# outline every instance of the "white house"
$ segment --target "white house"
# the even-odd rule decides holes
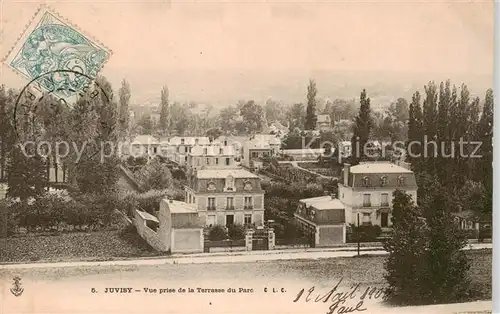
[[[391,221],[392,194],[396,189],[400,189],[411,195],[415,203],[417,196],[417,186],[414,173],[410,170],[401,166],[388,162],[368,162],[353,166],[345,163],[343,173],[338,184],[338,188],[339,198],[346,207],[346,219],[347,223],[357,224],[359,213],[359,220],[360,224],[366,224],[379,225],[383,228],[391,227]]]

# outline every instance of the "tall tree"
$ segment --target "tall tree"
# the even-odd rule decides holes
[[[161,92],[160,114],[159,124],[160,130],[164,136],[165,135],[166,135],[169,130],[170,125],[169,120],[169,91],[167,86],[164,86]]]
[[[129,104],[131,96],[131,91],[128,83],[125,79],[122,81],[122,85],[119,91],[119,119],[118,123],[119,125],[119,138],[124,139],[128,135],[129,129],[129,119],[130,115],[129,110]]]
[[[423,125],[425,140],[422,144],[424,147],[424,156],[425,160],[424,165],[426,171],[432,174],[436,174],[435,160],[438,148],[436,143],[437,137],[437,98],[438,96],[437,87],[435,83],[431,81],[424,87],[425,91],[425,98],[423,104]]]
[[[445,83],[441,82],[439,91],[438,112],[437,123],[438,121],[437,129],[437,133],[438,155],[436,161],[436,172],[441,183],[449,182],[453,174],[450,170],[449,163],[449,158],[454,158],[455,147],[451,145],[451,141],[449,129],[448,130],[449,124],[450,113],[451,93],[450,82],[449,80]]]
[[[421,101],[420,93],[417,90],[412,97],[412,101],[410,104],[409,112],[408,133],[408,141],[406,147],[407,152],[408,160],[411,164],[412,170],[416,173],[421,173],[423,166],[423,151],[422,147],[423,141],[423,131],[422,127],[423,123],[422,111],[420,103]]]
[[[463,249],[467,245],[467,240],[464,234],[455,221],[451,213],[449,197],[445,188],[437,186],[433,191],[429,202],[426,203],[427,223],[429,227],[429,239],[426,262],[426,288],[423,292],[427,299],[433,302],[444,302],[457,301],[464,297],[469,290],[470,279],[468,277],[468,271],[470,267],[470,263]]]
[[[384,264],[386,272],[385,278],[388,284],[386,295],[391,301],[400,303],[421,302],[418,298],[422,296],[421,292],[424,290],[426,248],[427,240],[425,236],[427,229],[425,222],[422,218],[422,214],[419,209],[415,204],[410,195],[401,190],[397,190],[393,193],[392,224],[392,229],[391,236],[384,244],[384,248],[389,254]]]
[[[240,114],[243,118],[243,120],[246,126],[247,132],[250,133],[261,132],[263,127],[263,114],[264,116],[263,108],[252,100],[245,103],[245,105],[240,108]]]
[[[351,163],[353,165],[359,164],[359,162],[367,159],[365,148],[367,145],[373,124],[371,116],[370,102],[370,98],[367,97],[366,91],[364,88],[360,95],[360,107],[359,112],[355,119],[355,123],[353,131],[353,135],[351,141],[352,148]]]
[[[307,91],[307,103],[305,123],[305,129],[308,130],[314,130],[316,127],[317,118],[316,111],[317,102],[316,98],[317,94],[316,82],[312,79],[311,79],[308,86]]]
[[[22,201],[26,201],[31,198],[37,198],[44,194],[47,183],[47,174],[45,161],[39,156],[34,148],[27,145],[23,151],[20,146],[16,146],[13,151],[9,160],[7,168],[7,184],[8,182],[7,197],[18,198]]]
[[[304,128],[305,118],[305,111],[304,104],[302,103],[296,103],[291,106],[287,112],[287,119],[289,124],[289,128],[291,132],[292,131],[296,128],[302,129]]]
[[[493,117],[494,99],[492,90],[488,88],[485,98],[481,117],[478,125],[476,138],[481,144],[480,150],[475,154],[481,157],[475,159],[475,172],[477,180],[482,182],[489,196],[492,196],[493,186],[493,171],[492,167],[493,159],[493,149],[492,145],[493,129]],[[488,206],[488,211],[491,212],[492,208],[490,203]],[[489,198],[491,201],[492,197]],[[491,216],[487,218],[491,218]]]

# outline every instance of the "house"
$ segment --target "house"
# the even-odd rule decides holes
[[[309,234],[315,247],[326,247],[346,242],[346,216],[344,204],[336,197],[327,195],[323,196],[305,199],[301,199],[294,215],[295,221],[300,229],[306,234]]]
[[[212,144],[216,144],[226,146],[232,146],[235,154],[235,158],[238,162],[241,158],[243,144],[250,138],[247,136],[239,136],[225,135],[221,135],[212,142]]]
[[[202,217],[199,216],[194,204],[188,204],[184,202],[177,201],[165,198],[161,201],[159,210],[155,215],[139,210],[135,211],[134,223],[140,236],[146,240],[152,247],[161,252],[184,253],[196,253],[204,251],[204,239],[203,228],[205,224]]]
[[[359,224],[372,225],[379,225],[383,228],[387,228],[391,226],[391,217],[392,195],[396,189],[404,190],[411,195],[415,202],[417,198],[417,186],[414,173],[410,170],[404,167],[388,162],[368,162],[353,166],[345,164],[338,186],[339,199],[345,205],[346,211],[346,220],[348,224],[357,224],[359,219]]]
[[[232,224],[259,225],[263,225],[264,215],[264,191],[261,187],[261,181],[258,176],[242,168],[233,168],[231,169],[206,169],[196,170],[190,183],[185,188],[185,198],[188,204],[195,204],[199,214],[204,217],[207,226],[216,225],[223,225],[227,226]]]
[[[179,137],[177,136],[170,139],[168,143],[167,147],[163,146],[163,150],[173,154],[173,158],[172,160],[181,166],[185,166],[188,158],[188,154],[191,150],[193,146],[198,145],[209,145],[210,141],[208,137]]]
[[[159,140],[155,137],[150,135],[138,135],[130,142],[124,142],[120,143],[118,148],[121,156],[127,159],[129,156],[136,157],[146,157],[150,158],[160,153],[160,144]]]
[[[195,145],[188,154],[188,158],[186,164],[187,169],[192,171],[196,169],[212,167],[235,167],[235,154],[232,146],[214,145]]]
[[[252,169],[259,168],[262,164],[262,158],[266,158],[279,155],[280,150],[281,142],[276,136],[272,135],[265,135],[259,134],[245,141],[242,148],[242,155],[241,162],[242,166]]]
[[[326,114],[321,114],[323,115],[317,115],[316,128],[316,130],[325,131],[327,131],[331,129],[331,120],[330,115]]]

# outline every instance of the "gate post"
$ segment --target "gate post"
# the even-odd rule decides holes
[[[255,232],[252,230],[247,230],[245,237],[245,242],[246,250],[248,251],[252,251],[253,233]]]
[[[268,231],[268,249],[270,250],[274,250],[275,248],[275,237],[274,230],[273,228],[269,228]]]

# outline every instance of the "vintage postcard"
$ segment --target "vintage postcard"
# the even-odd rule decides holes
[[[0,314],[83,313],[257,313],[494,313],[492,291],[493,215],[494,1],[174,1],[162,0],[32,1],[0,0]]]

